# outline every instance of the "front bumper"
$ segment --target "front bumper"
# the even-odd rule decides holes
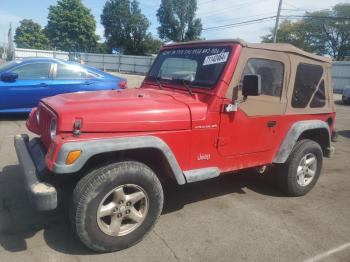
[[[39,139],[35,138],[30,141],[28,135],[16,135],[14,138],[14,143],[18,159],[22,169],[24,177],[25,185],[27,191],[30,199],[38,210],[42,211],[55,209],[57,206],[57,192],[55,187],[45,182],[40,181],[40,176],[45,170],[45,151]]]

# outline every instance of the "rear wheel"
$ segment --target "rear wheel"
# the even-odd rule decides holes
[[[124,249],[133,245],[140,241],[153,227],[161,212],[163,205],[163,192],[162,187],[157,177],[151,169],[142,163],[131,161],[115,163],[93,171],[80,180],[73,193],[72,224],[77,234],[83,243],[91,249],[101,252],[106,252]]]
[[[311,140],[305,139],[297,142],[290,155],[287,162],[277,167],[275,171],[275,175],[278,181],[280,186],[284,192],[291,196],[300,196],[304,195],[310,191],[315,185],[319,177],[321,172],[323,159],[323,155],[322,150],[319,144]]]

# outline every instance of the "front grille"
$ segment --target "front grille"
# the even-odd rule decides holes
[[[50,127],[51,121],[54,116],[54,115],[49,108],[48,108],[42,104],[40,104],[39,109],[39,117],[40,119],[39,124],[41,139],[46,148],[48,148],[51,142],[50,131]]]

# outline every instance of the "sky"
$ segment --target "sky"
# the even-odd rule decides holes
[[[220,28],[208,29],[214,27],[242,22],[276,15],[278,7],[278,0],[197,0],[198,9],[197,16],[201,18],[204,30],[201,36],[207,39],[240,38],[250,42],[260,42],[260,37],[268,33],[275,23],[274,19],[258,21],[250,25],[238,25],[228,28]],[[57,0],[1,0],[0,5],[0,44],[7,42],[7,33],[10,22],[16,29],[21,19],[32,19],[40,24],[44,27],[47,23],[48,7],[55,4]],[[330,8],[339,2],[350,3],[350,0],[283,0],[282,11],[281,15],[300,15],[307,11],[313,11]],[[157,10],[160,4],[160,0],[139,0],[142,13],[147,16],[151,23],[149,31],[157,37],[157,27],[159,26],[156,15]],[[91,9],[97,23],[96,33],[103,38],[103,27],[100,23],[100,17],[105,1],[106,0],[82,0],[85,6]]]

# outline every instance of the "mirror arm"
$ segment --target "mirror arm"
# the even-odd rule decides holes
[[[238,109],[239,105],[245,102],[246,102],[248,97],[247,96],[243,96],[239,101],[237,96],[237,99],[232,98],[232,100],[231,104],[225,104],[224,107],[224,112],[228,113],[231,112],[236,112]],[[240,85],[239,85],[235,88],[239,88],[237,89],[239,90]],[[238,92],[237,95],[238,96]]]

